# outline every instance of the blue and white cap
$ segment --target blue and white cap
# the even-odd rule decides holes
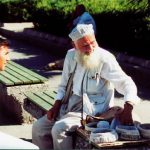
[[[91,24],[78,24],[71,32],[69,35],[69,37],[73,40],[71,41],[76,41],[81,38],[85,36],[85,35],[89,35],[94,34],[94,32],[93,25]]]

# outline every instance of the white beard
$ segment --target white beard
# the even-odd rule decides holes
[[[85,68],[90,70],[98,67],[100,63],[100,54],[98,49],[96,47],[93,52],[89,55],[87,55],[83,53],[78,50],[76,52],[76,58],[77,60],[81,65],[82,66]]]

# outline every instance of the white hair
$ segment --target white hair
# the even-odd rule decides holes
[[[100,54],[98,49],[96,47],[93,52],[89,55],[83,54],[85,53],[80,52],[80,50],[77,50],[76,53],[76,59],[81,65],[87,69],[93,69],[98,67],[101,61],[100,60]]]

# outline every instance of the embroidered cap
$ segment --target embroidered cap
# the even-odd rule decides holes
[[[116,130],[120,137],[120,139],[127,140],[139,140],[140,138],[140,134],[138,128],[135,126],[130,126],[122,125],[118,125],[117,127],[116,125]]]
[[[90,137],[90,141],[91,141],[97,144],[101,143],[105,143],[114,142],[118,140],[118,136],[117,132],[113,129],[99,128],[95,129],[95,130],[91,132]]]
[[[71,32],[69,35],[69,37],[73,40],[71,41],[76,41],[81,38],[85,36],[86,35],[94,34],[94,32],[93,25],[91,24],[78,24]]]

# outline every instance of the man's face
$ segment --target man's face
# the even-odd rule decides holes
[[[81,52],[82,53],[86,55],[90,55],[94,50],[94,47],[95,49],[98,45],[96,40],[94,34],[90,35],[87,35],[80,39],[74,42],[75,48]]]
[[[98,67],[100,62],[100,58],[99,53],[100,55],[98,48],[97,49],[98,45],[97,43],[94,35],[87,35],[75,42],[74,41],[74,45],[76,49],[76,58],[79,63],[85,68],[88,69],[92,69]]]
[[[9,60],[9,51],[7,46],[0,46],[0,71],[4,70],[6,65]]]

